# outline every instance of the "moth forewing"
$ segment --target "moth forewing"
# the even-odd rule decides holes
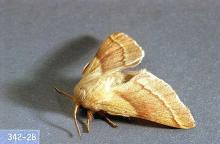
[[[111,73],[123,70],[128,68],[137,66],[141,61],[144,56],[144,52],[141,47],[137,44],[137,42],[127,35],[123,33],[119,32],[115,32],[106,38],[105,42],[104,40],[101,46],[97,52],[93,60],[89,61],[91,62],[84,68],[83,75],[87,75],[96,72],[94,73],[99,73],[99,75],[105,74],[105,73],[110,71]]]
[[[152,121],[173,127],[182,128],[191,128],[195,127],[195,122],[193,118],[189,109],[182,103],[174,90],[167,83],[153,75],[152,73],[145,71],[147,70],[142,70],[131,78],[126,84],[118,85],[114,90],[118,96],[123,98],[127,102],[135,109],[136,115],[131,115],[132,117],[136,117]],[[117,111],[116,109],[116,113],[118,113]]]

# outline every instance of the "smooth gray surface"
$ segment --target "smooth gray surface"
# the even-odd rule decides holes
[[[110,144],[128,143],[132,144],[137,143],[157,144],[161,143],[180,144],[215,144],[220,143],[220,72],[220,0],[151,0],[145,1],[123,0],[119,2],[115,0],[84,0],[80,1],[66,0],[0,0],[0,119],[0,129],[41,129],[41,144],[105,143]],[[53,89],[53,85],[70,92],[74,84],[78,81],[83,67],[96,51],[100,43],[106,36],[115,31],[122,31],[133,37],[145,49],[146,55],[142,63],[138,68],[146,68],[173,86],[180,98],[191,110],[197,123],[197,128],[189,130],[172,129],[149,123],[142,123],[124,118],[115,118],[115,122],[120,126],[116,129],[110,128],[105,122],[96,118],[92,124],[92,130],[90,134],[83,133],[82,140],[78,138],[71,116],[71,103],[66,98],[59,96]],[[81,114],[80,118],[85,121],[85,116]]]

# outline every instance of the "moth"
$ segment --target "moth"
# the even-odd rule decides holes
[[[77,112],[81,106],[87,110],[87,122],[86,124],[88,132],[90,131],[90,124],[93,118],[94,113],[101,114],[113,128],[118,126],[108,118],[106,114],[127,117],[133,117],[151,121],[172,127],[187,129],[195,127],[195,121],[190,111],[180,100],[178,96],[171,86],[145,69],[138,71],[122,71],[137,66],[142,60],[144,56],[144,51],[131,37],[121,32],[115,32],[106,38],[106,39],[101,45],[93,59],[84,67],[81,79],[75,87],[73,91],[73,95],[68,94],[56,88],[57,92],[69,98],[75,105],[73,116],[75,125],[78,133],[81,137],[81,133],[77,121]]]

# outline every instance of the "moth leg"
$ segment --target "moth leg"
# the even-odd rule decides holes
[[[87,126],[86,124],[87,128],[87,131],[90,132],[90,123],[92,122],[93,118],[93,112],[89,110],[87,110]]]
[[[100,111],[100,112],[97,113],[102,116],[103,116],[107,123],[113,128],[115,128],[119,126],[116,124],[106,116],[106,114]]]
[[[66,93],[66,92],[63,91],[58,89],[58,88],[55,87],[55,90],[60,94],[69,98],[70,99],[72,99],[72,96],[71,95]]]
[[[77,129],[78,134],[81,138],[81,135],[80,130],[78,125],[77,116],[76,117],[78,110],[79,106],[80,105],[76,104],[74,110],[73,118],[74,120],[75,125]]]
[[[105,119],[110,126],[114,128],[118,127],[118,125],[113,122],[113,121],[108,118],[109,117],[104,116]]]

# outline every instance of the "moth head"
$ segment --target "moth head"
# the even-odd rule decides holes
[[[75,101],[78,102],[79,102],[84,100],[86,96],[86,92],[85,88],[81,87],[77,87],[79,86],[75,87],[74,91]]]

